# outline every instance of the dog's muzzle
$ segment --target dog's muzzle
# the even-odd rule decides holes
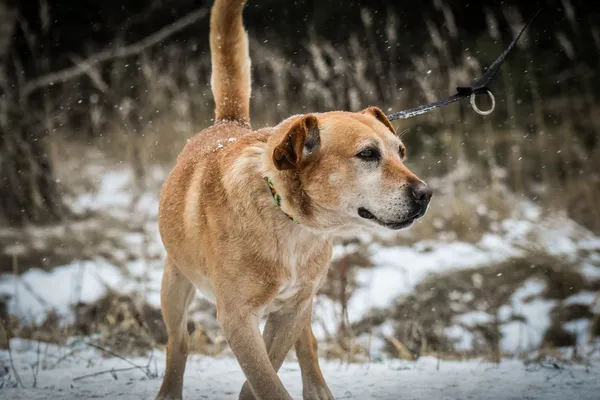
[[[362,218],[372,220],[380,225],[390,229],[396,230],[408,227],[416,220],[422,217],[426,212],[432,196],[432,190],[425,184],[421,182],[415,182],[409,186],[408,190],[412,201],[411,210],[408,214],[408,216],[403,216],[394,221],[386,221],[379,219],[374,213],[363,207],[358,208],[358,215]]]

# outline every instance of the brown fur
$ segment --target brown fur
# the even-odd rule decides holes
[[[213,61],[213,89],[216,107],[216,124],[192,137],[183,150],[161,192],[158,227],[167,253],[161,293],[161,305],[168,332],[166,372],[157,399],[181,399],[189,337],[186,328],[186,311],[196,288],[217,304],[217,315],[230,345],[247,379],[240,394],[243,399],[292,399],[276,374],[290,348],[294,346],[302,372],[304,399],[333,399],[318,365],[317,344],[311,329],[312,299],[326,275],[331,253],[331,239],[337,233],[377,224],[357,215],[357,205],[368,206],[389,218],[406,219],[412,211],[408,207],[412,185],[423,183],[402,163],[403,146],[382,111],[372,106],[360,113],[336,112],[292,116],[275,127],[252,131],[249,124],[250,83],[247,38],[242,23],[243,0],[216,0],[212,10],[210,42]],[[375,164],[359,160],[355,154],[370,143],[378,145],[382,159]],[[264,178],[269,177],[282,197],[281,209],[275,204]],[[267,315],[267,322],[261,339],[257,318]],[[291,221],[284,213],[294,216],[298,223]]]
[[[248,38],[243,26],[242,17],[242,9],[246,1],[236,0],[219,0],[217,6],[212,8],[211,17],[210,44],[212,60],[212,74],[211,81],[216,107],[216,121],[227,120],[238,121],[249,125],[250,72],[250,59],[248,49]]]

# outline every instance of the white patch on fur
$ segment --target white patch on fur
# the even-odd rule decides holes
[[[261,316],[265,316],[280,309],[285,305],[287,301],[294,297],[299,291],[299,287],[296,280],[288,280],[285,284],[281,286],[279,294],[272,300],[269,304],[265,305],[261,311]]]
[[[296,296],[303,286],[303,282],[298,275],[298,271],[308,264],[317,247],[321,247],[322,243],[306,230],[299,227],[295,227],[292,235],[285,240],[283,245],[278,248],[280,252],[279,257],[283,265],[287,270],[289,276],[287,280],[281,284],[278,295],[260,311],[262,315],[267,315],[272,312],[279,310]],[[318,285],[318,280],[312,283]]]
[[[244,44],[245,52],[246,64],[245,69],[246,67],[246,73],[248,77],[247,83],[248,85],[248,94],[251,95],[252,80],[251,79],[251,64],[252,64],[250,55],[249,54],[248,34],[246,30],[244,30]]]
[[[217,71],[216,73],[216,67],[214,62],[212,62],[211,65],[211,69],[210,84],[212,93],[214,94],[216,91],[215,83]]]
[[[201,169],[196,169],[192,178],[191,183],[186,194],[185,209],[185,213],[186,217],[184,220],[184,230],[187,236],[191,232],[195,232],[195,227],[197,226],[198,218],[197,214],[198,212],[198,205],[200,196],[200,192],[199,185],[202,179],[201,175],[202,173]]]
[[[261,167],[261,161],[265,151],[263,147],[257,146],[249,146],[244,148],[241,155],[235,160],[225,177],[227,186],[232,185],[247,184],[248,175],[248,171],[251,171]]]
[[[201,293],[204,298],[213,304],[216,304],[216,297],[214,293],[213,287],[208,277],[203,277],[202,279],[194,281],[193,283],[197,290]]]
[[[339,183],[340,179],[340,178],[337,174],[333,173],[329,176],[329,183],[332,185],[337,185]]]

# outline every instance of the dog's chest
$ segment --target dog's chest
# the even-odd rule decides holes
[[[290,276],[289,279],[283,282],[280,287],[277,296],[271,300],[271,302],[264,306],[263,310],[260,311],[264,315],[271,313],[280,309],[287,303],[289,302],[296,296],[300,289],[300,283],[298,278],[298,274],[296,262],[290,262],[289,267]]]
[[[320,280],[318,276],[313,276],[315,268],[314,261],[315,252],[319,252],[320,246],[314,241],[303,241],[300,237],[290,241],[280,248],[281,264],[286,270],[287,279],[281,282],[278,293],[269,303],[265,305],[261,311],[263,315],[279,310],[287,304],[291,304],[298,300],[296,297],[300,290],[310,288],[316,288]]]
[[[282,246],[276,247],[277,253],[270,255],[279,261],[273,261],[273,268],[283,268],[284,279],[280,282],[277,294],[272,300],[256,310],[256,315],[265,316],[297,301],[297,295],[302,290],[311,289],[315,291],[327,269],[327,260],[320,256],[324,249],[323,244],[313,241],[290,240]],[[207,277],[194,281],[195,286],[205,298],[214,304],[216,300],[211,280]]]
[[[287,304],[292,301],[299,291],[302,286],[306,286],[307,282],[301,282],[298,278],[298,270],[296,261],[292,261],[287,268],[289,272],[289,279],[283,281],[279,289],[277,296],[258,310],[258,314],[264,316],[280,309]],[[214,304],[216,304],[216,300],[212,284],[208,278],[204,278],[195,282],[195,286],[205,299]]]

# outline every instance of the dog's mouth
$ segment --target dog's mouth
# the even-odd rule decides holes
[[[393,230],[397,230],[409,227],[416,220],[424,215],[426,211],[427,207],[423,207],[415,213],[407,218],[399,221],[383,221],[379,219],[371,212],[363,207],[358,208],[358,215],[362,218],[373,221],[380,225]]]

